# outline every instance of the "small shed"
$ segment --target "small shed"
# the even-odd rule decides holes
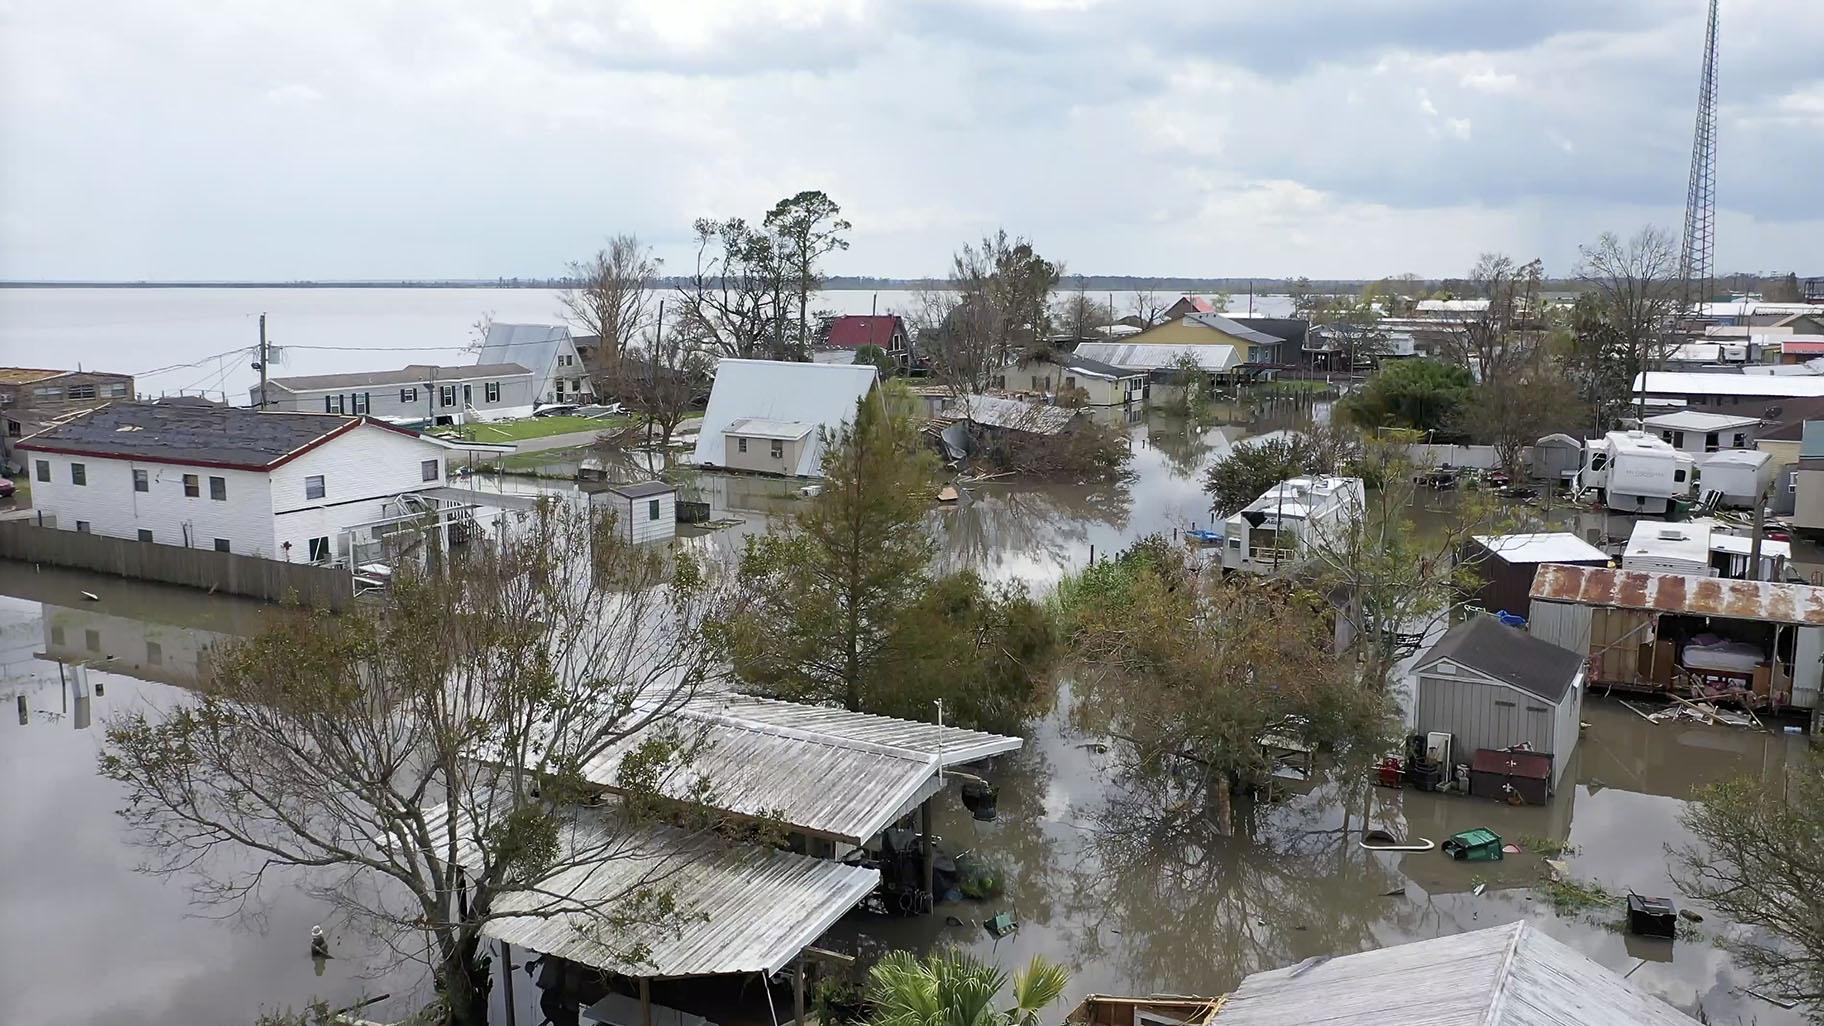
[[[1584,661],[1581,656],[1499,623],[1493,616],[1476,615],[1450,629],[1414,666],[1414,733],[1443,732],[1451,735],[1458,760],[1482,749],[1505,749],[1522,745],[1552,757],[1551,788],[1555,789],[1575,748],[1579,733]]]
[[[1756,449],[1734,449],[1716,453],[1703,459],[1699,467],[1699,494],[1717,493],[1722,505],[1751,508],[1767,493],[1777,470],[1772,453]]]
[[[636,544],[651,542],[670,542],[676,535],[676,488],[664,481],[653,480],[644,482],[596,484],[587,488],[591,509],[597,511],[612,510],[616,517],[617,532],[624,538]]]
[[[1547,563],[1593,566],[1606,566],[1610,558],[1606,553],[1568,531],[1501,535],[1477,535],[1465,545],[1462,559],[1470,564],[1483,583],[1477,593],[1480,605],[1490,612],[1503,611],[1525,618],[1530,613],[1530,593],[1538,566]]]
[[[1530,459],[1531,476],[1536,479],[1550,481],[1567,480],[1578,471],[1582,463],[1582,443],[1577,439],[1561,433],[1546,436],[1537,440],[1532,447]]]

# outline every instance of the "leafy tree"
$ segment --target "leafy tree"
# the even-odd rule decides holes
[[[885,348],[871,343],[857,347],[852,363],[860,364],[872,364],[878,369],[883,379],[892,376],[898,369],[897,361]]]
[[[1776,787],[1749,775],[1701,788],[1681,817],[1697,842],[1672,850],[1678,886],[1691,898],[1756,931],[1723,935],[1718,941],[1743,961],[1770,994],[1800,1003],[1811,1021],[1824,1021],[1824,871],[1824,757],[1812,752]]]
[[[1154,535],[1113,559],[1090,567],[1060,587],[1057,604],[1073,668],[1073,717],[1080,728],[1117,740],[1141,775],[1177,776],[1202,797],[1211,799],[1226,832],[1230,797],[1263,784],[1274,766],[1269,747],[1273,738],[1292,738],[1327,751],[1347,753],[1375,748],[1388,732],[1389,703],[1381,689],[1365,687],[1333,653],[1332,611],[1327,600],[1290,582],[1230,579],[1202,582],[1186,571],[1181,550]]]
[[[740,565],[741,593],[720,625],[734,674],[750,690],[774,697],[840,705],[851,710],[929,716],[933,699],[945,698],[956,722],[1015,723],[1042,698],[1038,683],[1051,655],[1048,635],[1034,630],[1031,601],[1021,590],[989,589],[971,574],[939,576],[931,568],[938,547],[928,525],[937,464],[914,424],[878,391],[860,401],[854,421],[829,440],[823,460],[824,487],[782,530],[750,540]]]
[[[916,318],[934,373],[945,385],[958,392],[983,392],[1007,364],[1051,333],[1051,298],[1062,273],[1061,266],[1041,257],[1027,238],[1010,236],[1003,230],[984,237],[979,246],[966,245],[954,256],[949,288],[924,292]]]
[[[807,190],[779,201],[763,218],[763,227],[773,234],[779,260],[785,271],[784,279],[794,295],[797,315],[796,345],[800,352],[808,352],[811,340],[811,313],[808,306],[811,296],[822,287],[823,279],[816,262],[831,252],[848,249],[850,243],[841,236],[853,226],[840,217],[840,207],[821,190]]]
[[[668,884],[679,860],[656,858],[646,839],[651,795],[690,764],[690,747],[667,719],[717,668],[699,629],[714,590],[693,562],[621,541],[611,519],[545,502],[519,532],[440,560],[441,572],[402,570],[378,602],[341,613],[282,618],[256,638],[217,652],[210,684],[182,706],[124,714],[109,725],[99,769],[126,789],[122,816],[148,851],[151,873],[195,878],[198,898],[234,910],[282,873],[391,943],[402,957],[429,960],[449,1024],[484,1024],[489,970],[480,933],[517,898],[516,916],[582,918],[631,968],[646,957],[642,931],[676,926]],[[583,767],[634,732],[651,728],[654,741],[633,758],[622,782],[636,797],[600,809],[602,832],[591,841],[566,829],[587,789]],[[654,869],[625,890],[585,900],[553,882],[591,866],[630,858]],[[238,849],[252,860],[212,858]]]
[[[1789,303],[1802,303],[1806,300],[1795,272],[1789,272],[1784,275],[1767,281],[1762,288],[1763,299],[1768,302]]]
[[[1369,377],[1361,389],[1343,400],[1341,406],[1346,416],[1359,426],[1371,428],[1394,426],[1426,431],[1445,431],[1455,422],[1462,407],[1469,399],[1474,383],[1471,373],[1463,367],[1428,358],[1414,358],[1390,362]]]
[[[1583,293],[1573,304],[1560,362],[1575,388],[1578,399],[1590,409],[1599,432],[1626,413],[1631,403],[1633,385],[1626,354],[1626,343],[1621,333],[1609,319],[1607,307],[1596,293]]]
[[[868,1022],[873,1026],[1039,1026],[1041,1012],[1061,998],[1070,981],[1066,969],[1039,956],[1012,977],[1012,1006],[1001,1010],[994,1005],[1010,981],[1002,970],[958,949],[947,949],[921,957],[909,951],[892,951],[871,969],[867,994],[873,1007]]]
[[[1204,489],[1211,497],[1212,510],[1217,518],[1226,518],[1253,501],[1278,482],[1301,475],[1346,473],[1350,468],[1357,445],[1353,437],[1339,430],[1321,427],[1262,441],[1248,441],[1234,446],[1229,454],[1211,464],[1205,476]]]
[[[1503,384],[1480,383],[1473,388],[1468,402],[1461,408],[1457,427],[1475,443],[1493,445],[1502,467],[1517,478],[1523,472],[1519,458],[1524,448],[1543,436],[1560,431],[1575,433],[1588,423],[1587,408],[1579,401],[1576,387],[1555,362],[1538,358],[1510,375]]]

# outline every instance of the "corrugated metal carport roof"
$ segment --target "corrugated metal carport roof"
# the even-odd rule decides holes
[[[1548,564],[1539,566],[1530,595],[1532,599],[1585,605],[1772,622],[1806,626],[1824,626],[1824,588],[1805,585],[1688,576],[1676,574]]]

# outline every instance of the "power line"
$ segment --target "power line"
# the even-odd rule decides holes
[[[178,370],[201,366],[206,363],[232,356],[247,354],[253,352],[253,347],[243,347],[207,356],[190,362],[169,365],[135,373],[134,377],[147,377]]]

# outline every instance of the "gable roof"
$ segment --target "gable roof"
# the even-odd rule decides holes
[[[518,363],[480,363],[466,366],[409,365],[403,368],[389,370],[275,378],[269,379],[268,386],[289,392],[390,385],[417,385],[435,381],[445,383],[457,381],[530,375],[530,370]],[[257,393],[258,385],[251,389]]]
[[[1576,653],[1533,637],[1517,629],[1505,626],[1492,616],[1474,615],[1450,629],[1413,668],[1417,674],[1446,659],[1555,704],[1566,695],[1583,668],[1584,658]]]
[[[1113,365],[1083,354],[1073,352],[1065,353],[1060,351],[1055,358],[1065,367],[1084,374],[1112,379],[1119,379],[1137,376],[1143,372]]]
[[[865,345],[875,345],[884,349],[889,347],[895,331],[903,331],[903,324],[899,315],[887,314],[883,315],[846,315],[835,318],[830,322],[827,343],[833,347],[852,349]]]
[[[1186,316],[1185,321],[1201,324],[1250,343],[1265,345],[1280,344],[1283,339],[1249,327],[1236,321],[1216,313],[1197,313]]]
[[[1249,975],[1224,1003],[1211,1026],[1385,1026],[1396,1022],[1432,1026],[1697,1026],[1695,1021],[1587,956],[1524,921],[1337,957],[1308,959],[1295,965]]]
[[[1221,373],[1233,369],[1241,360],[1236,346],[1224,344],[1100,342],[1089,342],[1078,345],[1077,354],[1117,367],[1135,371],[1166,370],[1175,369],[1179,360],[1187,355],[1206,371]]]
[[[18,449],[176,464],[259,470],[275,467],[332,438],[365,424],[419,438],[416,434],[369,418],[309,413],[281,413],[214,405],[114,402],[49,427],[19,442]]]
[[[489,325],[488,333],[477,355],[477,365],[513,363],[529,369],[535,374],[542,376],[548,374],[556,357],[570,337],[569,328],[559,325],[517,324],[494,323]]]
[[[870,364],[830,364],[727,358],[717,365],[714,383],[697,440],[695,460],[699,465],[720,466],[725,458],[725,433],[739,420],[783,421],[812,426],[812,443],[801,447],[797,467],[792,470],[798,477],[817,474],[823,450],[815,428],[834,429],[853,418],[856,405],[874,386],[878,371]]]

